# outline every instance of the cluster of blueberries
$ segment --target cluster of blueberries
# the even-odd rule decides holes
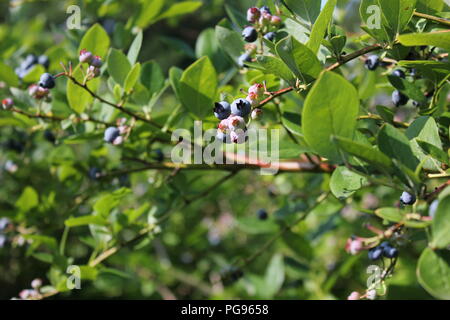
[[[100,69],[103,64],[103,62],[100,56],[95,56],[90,52],[85,49],[84,49],[80,51],[79,59],[80,63],[84,63],[88,64],[87,75],[87,79],[89,80],[99,76],[101,72]]]
[[[368,258],[373,261],[379,260],[383,257],[391,259],[396,258],[398,255],[398,249],[392,246],[391,246],[389,242],[385,241],[386,242],[383,242],[379,245],[375,247],[370,249],[368,252]]]
[[[392,94],[392,100],[393,104],[397,107],[406,105],[410,98],[398,90],[395,90]],[[366,68],[371,71],[375,71],[381,64],[379,56],[375,55],[371,55],[366,59],[365,64]],[[406,75],[404,71],[400,69],[395,69],[390,75],[404,79],[405,79]],[[409,76],[416,77],[416,70],[412,69]],[[416,108],[420,105],[418,101],[413,101],[413,104]]]
[[[231,104],[226,101],[216,102],[213,110],[215,117],[221,120],[218,127],[216,138],[221,141],[227,143],[231,143],[231,142],[240,144],[246,141],[246,123],[245,119],[251,114],[251,118],[255,119],[259,117],[262,111],[261,109],[255,108],[252,112],[252,106],[257,106],[263,97],[265,90],[264,86],[261,84],[256,84],[251,86],[246,99],[240,98],[234,100]]]
[[[22,62],[19,67],[15,68],[15,72],[20,79],[22,79],[29,73],[33,66],[37,65],[38,64],[42,65],[45,69],[49,69],[50,62],[49,58],[45,55],[37,56],[33,54],[29,54]]]
[[[245,42],[251,43],[255,42],[258,38],[259,32],[267,41],[275,41],[277,36],[276,32],[280,27],[282,22],[280,17],[276,15],[272,15],[270,8],[266,6],[260,8],[252,7],[247,10],[247,21],[253,25],[245,27],[242,33],[242,36]],[[250,45],[246,47],[246,52],[239,57],[238,61],[239,67],[244,67],[246,62],[251,62],[251,55],[256,51],[256,46]]]

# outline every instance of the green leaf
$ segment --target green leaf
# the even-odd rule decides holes
[[[260,54],[257,58],[257,62],[263,67],[265,72],[275,75],[291,84],[291,85],[295,84],[295,78],[293,74],[285,64],[278,58],[270,56],[262,56]]]
[[[279,230],[279,226],[275,222],[268,220],[263,221],[253,217],[243,217],[237,219],[237,225],[243,232],[254,235],[260,234],[273,233],[277,232]]]
[[[301,43],[291,36],[290,36],[277,43],[276,48],[277,53],[281,59],[297,77],[301,79],[306,83],[317,78],[322,70],[322,67],[320,62],[314,53],[306,46]]]
[[[341,166],[336,169],[333,173],[330,182],[330,188],[332,192],[335,197],[341,200],[348,198],[361,188],[366,182],[366,179],[362,176],[358,174],[351,171],[345,167]]]
[[[42,73],[46,72],[45,68],[41,65],[37,64],[31,68],[22,80],[24,81],[22,82],[29,83],[38,82]]]
[[[435,251],[427,247],[422,253],[419,259],[417,270],[418,281],[427,292],[439,299],[450,300],[450,252],[445,250]]]
[[[438,209],[437,207],[436,213],[432,221],[432,233],[433,235],[431,245],[433,248],[446,249],[450,244],[450,196],[448,196],[443,199],[439,200]]]
[[[84,89],[71,81],[67,81],[67,98],[69,105],[72,109],[78,113],[83,113],[87,106],[93,102],[93,97]],[[87,82],[88,88],[94,92],[96,92],[100,83],[100,78],[95,78]],[[83,73],[79,66],[74,69],[73,76],[78,82],[83,83],[84,79]]]
[[[185,2],[181,2],[173,4],[168,10],[164,12],[159,16],[157,20],[165,19],[187,14],[196,11],[201,5],[202,7],[202,2],[200,1],[183,1]]]
[[[39,202],[39,198],[38,194],[35,189],[29,186],[26,186],[19,198],[16,202],[15,204],[19,211],[25,213],[38,206]]]
[[[432,145],[442,151],[442,144],[439,135],[439,130],[435,120],[431,117],[422,116],[416,119],[409,127],[406,132],[406,136],[411,140],[410,142],[413,152],[420,161],[422,161],[428,158],[423,152],[419,146],[417,139]],[[431,159],[427,159],[423,166],[425,169],[434,170],[439,169],[441,164],[436,162]]]
[[[236,31],[220,26],[216,26],[215,31],[217,40],[222,49],[230,56],[236,64],[238,59],[243,52],[244,42],[242,38]]]
[[[402,79],[402,78],[391,75],[389,75],[388,78],[391,84],[397,89],[413,100],[423,104],[427,103],[427,100],[425,96],[422,92],[420,88],[415,84],[410,82],[406,79]]]
[[[99,271],[95,268],[90,266],[84,265],[78,267],[80,267],[80,278],[84,280],[88,280],[92,281],[96,279],[98,275]]]
[[[448,165],[450,165],[449,157],[448,154],[441,149],[432,144],[429,143],[425,141],[420,140],[416,140],[417,143],[423,151],[424,153],[432,157],[438,161],[444,163]]]
[[[302,20],[310,25],[313,25],[320,13],[321,7],[321,1],[313,0],[283,0],[283,2],[287,8]]]
[[[131,69],[131,65],[129,61],[122,51],[116,49],[112,49],[108,57],[108,63],[107,68],[108,72],[114,80],[115,82],[119,84],[123,87],[126,78]]]
[[[337,146],[331,143],[331,136],[337,136],[352,139],[354,135],[359,109],[359,101],[358,94],[353,85],[340,75],[332,72],[324,72],[316,82],[306,98],[305,104],[302,115],[302,125],[304,137],[308,144],[320,155],[334,161],[339,161],[341,158]]]
[[[283,257],[281,254],[275,254],[270,261],[267,267],[265,277],[265,286],[264,295],[267,297],[273,297],[281,288],[283,284],[285,277]]]
[[[417,5],[417,11],[427,14],[435,14],[443,11],[444,7],[444,1],[442,0],[418,0]]]
[[[340,137],[333,137],[333,139],[338,145],[341,149],[350,154],[367,162],[368,163],[380,168],[389,170],[393,169],[393,163],[390,158],[385,155],[376,149],[368,145],[358,142],[354,142],[349,139],[344,138]]]
[[[141,49],[143,38],[143,33],[141,30],[136,36],[131,45],[129,50],[127,54],[127,57],[131,65],[134,65],[136,62],[139,55],[139,53]]]
[[[216,72],[211,62],[208,57],[203,57],[195,62],[184,71],[179,84],[179,88],[180,100],[190,113],[199,118],[203,118],[210,113],[216,94],[217,86],[217,77]]]
[[[150,61],[143,64],[141,74],[140,80],[143,85],[147,88],[151,96],[159,92],[164,86],[165,78],[162,70],[160,66],[154,61]]]
[[[442,31],[439,31],[427,33],[415,33],[400,35],[398,39],[402,45],[407,46],[430,46],[439,47],[444,49],[448,51],[450,50],[450,31],[446,30]]]
[[[362,20],[365,25],[363,29],[376,39],[380,41],[393,42],[400,33],[405,29],[412,17],[415,7],[416,0],[361,0],[360,13]],[[376,25],[379,20],[380,24]]]
[[[378,138],[378,145],[380,149],[383,153],[389,157],[396,159],[401,163],[411,170],[414,171],[419,163],[419,162],[413,152],[409,141],[407,137],[402,132],[391,125],[387,124],[379,131]]]
[[[337,0],[328,0],[326,4],[323,8],[317,20],[314,24],[311,33],[310,39],[306,45],[311,49],[313,53],[317,54],[319,50],[320,46],[328,28],[328,26],[332,20],[335,7],[337,3]]]
[[[165,0],[149,0],[147,1],[142,1],[142,5],[139,11],[140,13],[136,21],[136,26],[142,29],[144,29],[154,22],[156,22],[158,16],[162,9],[164,5]]]
[[[180,98],[180,93],[179,91],[180,85],[179,83],[183,73],[183,70],[179,68],[175,67],[172,67],[169,71],[169,80],[172,88],[176,95],[179,100]]]
[[[291,231],[288,231],[284,233],[282,238],[284,243],[289,247],[296,256],[309,260],[313,259],[313,250],[308,240],[307,241],[304,237],[297,233],[295,233]]]
[[[394,208],[389,207],[385,208],[376,209],[375,214],[381,218],[391,222],[401,222],[404,220],[405,216],[401,210],[398,208]]]
[[[97,215],[86,215],[88,216],[84,216],[72,218],[65,220],[65,226],[70,227],[75,227],[89,225],[93,224],[94,225],[107,225],[108,222],[104,219]]]
[[[0,80],[4,82],[9,86],[13,87],[17,87],[19,84],[19,80],[13,69],[9,66],[5,64],[2,62],[0,62]]]
[[[404,60],[399,62],[399,66],[410,69],[417,69],[421,75],[438,83],[448,76],[450,72],[450,65],[449,63],[434,61],[426,61],[428,60],[420,61],[408,61]]]
[[[128,74],[125,80],[125,83],[124,88],[125,92],[131,92],[132,88],[133,89],[137,82],[140,76],[141,72],[141,67],[140,63],[135,64]]]
[[[89,50],[93,54],[101,57],[105,57],[107,53],[110,46],[110,39],[107,33],[100,24],[96,23],[86,33],[83,37],[79,46],[78,52],[84,49]]]

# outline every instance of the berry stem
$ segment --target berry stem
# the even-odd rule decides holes
[[[415,11],[414,14],[414,16],[432,21],[448,26],[450,26],[450,20],[445,19],[422,13]]]

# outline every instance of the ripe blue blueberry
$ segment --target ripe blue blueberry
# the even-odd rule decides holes
[[[44,133],[44,138],[48,141],[54,144],[56,142],[56,138],[53,133],[49,130],[45,130]]]
[[[394,258],[398,256],[398,249],[394,248],[395,247],[388,246],[383,249],[383,255],[387,258],[391,259]]]
[[[402,106],[407,104],[409,100],[409,98],[398,90],[395,90],[392,94],[392,101],[396,107]]]
[[[261,220],[266,220],[268,218],[268,214],[266,210],[262,209],[259,209],[257,212],[258,219]]]
[[[47,69],[49,68],[50,62],[49,58],[47,56],[43,55],[40,55],[38,59],[38,63],[45,67]]]
[[[267,6],[262,6],[260,9],[260,11],[261,13],[272,14],[270,8]]]
[[[100,169],[96,167],[93,167],[89,169],[88,175],[90,179],[94,180],[98,179],[101,175],[101,171]]]
[[[36,64],[37,62],[38,64],[38,58],[33,54],[29,54],[21,64],[21,69],[26,70],[30,68]]]
[[[264,35],[264,38],[270,41],[274,41],[276,38],[276,33],[274,32],[268,32],[268,33]]]
[[[242,35],[243,39],[247,42],[252,42],[256,41],[258,35],[257,32],[255,28],[248,26],[250,27],[247,27],[243,30]]]
[[[380,60],[378,56],[376,55],[370,55],[365,62],[365,65],[368,70],[372,71],[376,70],[380,63]]]
[[[52,75],[48,73],[45,73],[41,75],[39,83],[39,86],[46,89],[51,89],[55,87],[55,80],[53,76]]]
[[[394,76],[399,77],[405,79],[406,77],[406,76],[405,72],[399,69],[397,69],[393,71],[392,74]]]
[[[415,195],[413,195],[405,191],[406,192],[403,192],[400,198],[400,202],[404,205],[412,205],[416,202],[416,198]]]
[[[152,155],[154,159],[158,162],[162,162],[164,159],[164,154],[161,149],[156,149],[155,151],[154,149],[153,155]]]
[[[120,135],[120,131],[118,128],[114,127],[109,127],[105,130],[104,135],[104,141],[105,141],[109,143],[113,143],[115,139],[119,137]]]
[[[244,63],[246,62],[250,62],[252,61],[251,56],[249,53],[243,53],[238,59],[238,63],[239,67],[246,67],[248,66]]]
[[[373,248],[368,251],[368,258],[373,261],[379,260],[382,256],[383,254],[384,248],[380,246],[378,246]]]
[[[244,99],[240,98],[236,100],[231,104],[231,112],[232,114],[237,116],[244,117],[249,115],[251,111],[251,103]]]
[[[215,103],[214,112],[215,117],[219,119],[219,120],[223,120],[229,117],[231,113],[231,107],[229,103],[225,101],[223,101]]]
[[[8,218],[4,217],[3,217],[1,218],[0,219],[0,231],[6,229],[6,227],[10,224],[10,220]]]

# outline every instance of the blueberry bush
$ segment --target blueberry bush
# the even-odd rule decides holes
[[[110,0],[46,1],[19,0],[0,3],[0,179],[0,299],[81,299],[94,298],[191,299],[450,299],[450,62],[450,10],[447,1],[439,0],[254,0],[179,0]],[[232,162],[207,161],[201,157],[213,144],[216,154]],[[214,132],[209,139],[194,135],[198,128]],[[175,158],[181,149],[191,151],[181,162]],[[276,157],[267,162],[268,149],[276,150]],[[263,145],[267,153],[251,153]],[[252,130],[266,133],[253,138]],[[262,171],[276,167],[272,175]]]

